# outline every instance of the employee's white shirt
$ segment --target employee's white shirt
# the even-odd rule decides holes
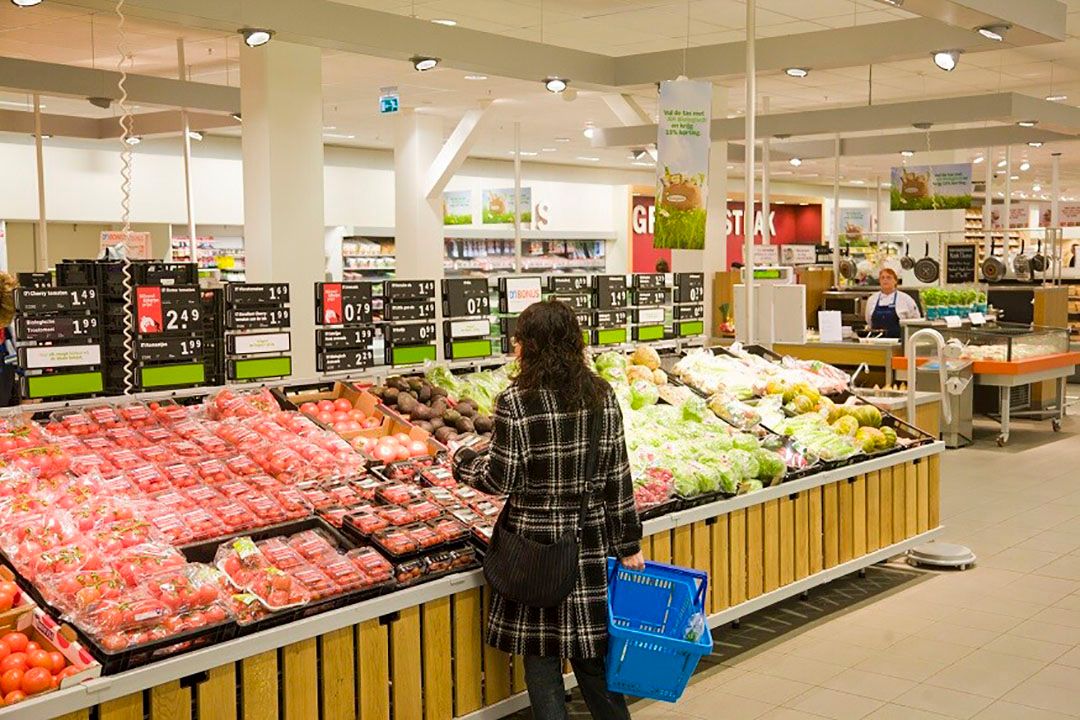
[[[865,317],[867,324],[871,324],[871,318],[876,307],[880,303],[886,306],[895,304],[897,314],[900,319],[907,319],[918,318],[921,314],[917,304],[911,296],[901,291],[897,290],[890,294],[885,294],[879,291],[870,296],[866,306]]]

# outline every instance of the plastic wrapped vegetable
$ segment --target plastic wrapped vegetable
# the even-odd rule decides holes
[[[738,449],[734,449],[727,452],[727,457],[733,469],[735,469],[742,478],[756,478],[759,473],[759,464],[754,452]]]
[[[715,415],[735,427],[744,430],[749,430],[761,423],[761,415],[752,407],[733,397],[721,393],[714,395],[709,399],[708,405]]]
[[[682,404],[681,409],[681,418],[685,421],[700,423],[703,422],[708,412],[708,408],[705,400],[697,395],[693,395]]]
[[[630,387],[631,407],[636,410],[648,405],[655,405],[659,399],[659,393],[655,385],[650,382],[643,380],[635,380]]]
[[[764,449],[760,449],[754,454],[758,464],[758,472],[754,476],[763,481],[768,481],[770,484],[783,477],[786,473],[786,465],[780,456],[774,452]]]
[[[741,450],[752,451],[759,449],[759,442],[753,435],[746,433],[737,433],[732,439],[732,443],[733,447]]]
[[[655,370],[659,368],[661,364],[660,357],[655,349],[647,345],[638,345],[635,349],[630,359],[630,363],[647,367],[651,370]]]

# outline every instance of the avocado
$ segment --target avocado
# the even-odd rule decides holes
[[[471,418],[462,416],[455,424],[458,431],[462,433],[470,433],[475,431],[474,423]]]
[[[399,394],[399,390],[394,387],[387,387],[383,395],[383,400],[386,405],[393,406],[397,404]]]
[[[442,418],[438,416],[432,416],[428,422],[428,424],[432,426],[433,431],[442,428],[445,424]]]
[[[491,416],[479,415],[474,418],[474,427],[476,432],[482,434],[491,432],[493,428],[493,420]]]
[[[434,432],[434,436],[437,441],[444,444],[447,442],[456,434],[453,428],[444,426],[438,429]]]
[[[447,409],[443,414],[443,419],[446,423],[451,425],[456,424],[458,420],[462,417],[461,413],[456,410],[452,409]]]

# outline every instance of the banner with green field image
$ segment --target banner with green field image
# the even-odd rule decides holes
[[[443,205],[444,225],[468,225],[473,224],[472,203],[472,193],[468,189],[443,192]]]
[[[677,80],[662,82],[660,90],[657,150],[657,181],[654,238],[654,248],[703,249],[705,238],[711,115],[712,83],[703,81]]]
[[[971,207],[973,188],[971,163],[893,167],[891,171],[891,198],[890,209],[894,211],[967,209]]]
[[[482,224],[512,224],[514,220],[514,188],[505,189],[484,189],[482,195]],[[532,220],[531,213],[531,188],[523,187],[520,191],[520,220],[523,226],[530,225]]]

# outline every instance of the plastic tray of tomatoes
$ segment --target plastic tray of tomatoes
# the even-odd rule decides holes
[[[436,579],[453,573],[473,569],[479,566],[480,560],[476,550],[469,545],[456,548],[441,550],[399,563],[394,567],[394,578],[400,587],[406,587]]]
[[[368,539],[371,544],[392,560],[399,562],[419,558],[433,551],[452,548],[464,544],[468,538],[468,528],[461,523],[451,518],[442,517],[428,522],[416,522],[399,527],[392,526],[372,533]]]

